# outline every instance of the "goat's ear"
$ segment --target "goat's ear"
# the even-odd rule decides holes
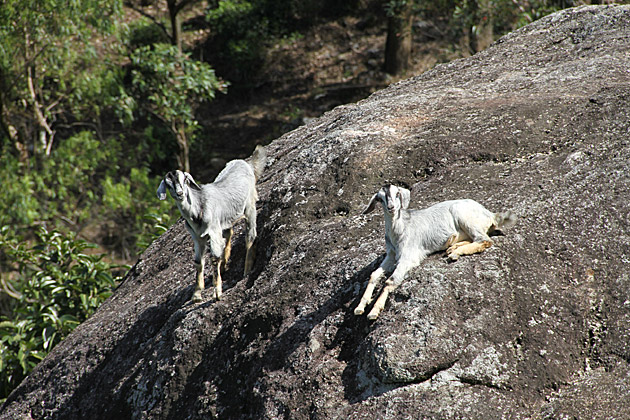
[[[404,188],[399,188],[398,190],[398,194],[401,202],[401,206],[403,209],[407,209],[410,203],[410,191]]]
[[[192,176],[192,175],[187,172],[184,172],[186,181],[194,188],[198,190],[201,190],[201,187],[197,184]]]
[[[367,214],[373,211],[376,205],[377,199],[378,194],[374,194],[371,199],[369,203],[365,209],[363,210],[362,214]]]
[[[157,197],[161,200],[165,200],[166,198],[166,185],[164,181],[165,180],[162,180],[157,190]]]

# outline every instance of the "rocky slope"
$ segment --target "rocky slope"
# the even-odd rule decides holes
[[[1,419],[189,419],[279,419],[380,418],[483,419],[630,418],[630,107],[630,6],[593,7],[564,10],[508,35],[483,52],[394,85],[357,104],[341,106],[269,145],[270,162],[260,183],[258,252],[254,273],[242,279],[244,248],[241,225],[237,231],[231,263],[224,277],[224,300],[215,303],[207,289],[204,304],[189,304],[193,289],[192,242],[180,221],[146,251],[110,300],[60,344],[12,394],[0,412]],[[390,181],[412,188],[412,207],[423,207],[440,200],[470,197],[495,210],[511,209],[520,215],[520,222],[485,252],[448,263],[443,253],[430,256],[397,290],[376,323],[352,315],[369,274],[384,256],[383,221],[380,210],[363,217],[359,212],[380,185]]]

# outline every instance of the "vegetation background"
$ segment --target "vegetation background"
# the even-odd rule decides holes
[[[256,143],[265,143],[342,103],[356,101],[394,81],[421,73],[438,63],[474,54],[502,35],[556,10],[590,2],[572,0],[211,0],[3,0],[0,9],[0,401],[6,397],[45,355],[108,297],[135,257],[180,216],[170,201],[157,201],[154,193],[163,173],[176,168],[192,172],[201,182],[209,182],[228,160],[249,155]]]

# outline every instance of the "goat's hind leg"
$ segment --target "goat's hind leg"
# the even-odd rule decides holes
[[[216,300],[220,300],[222,296],[222,285],[221,270],[221,266],[225,264],[223,257],[217,260],[216,269],[216,274],[213,280],[214,292],[214,296]]]
[[[471,232],[468,232],[473,241],[461,241],[450,246],[447,250],[448,257],[453,261],[457,261],[461,255],[470,255],[482,252],[492,246],[493,242],[487,234],[476,231]]]
[[[256,210],[255,205],[246,207],[245,212],[245,216],[247,220],[246,247],[246,254],[244,268],[244,275],[246,275],[252,270],[254,263],[255,248],[253,245],[255,240],[257,236],[256,225]]]
[[[446,252],[449,257],[453,260],[456,260],[459,256],[456,252],[458,248],[471,244],[471,242],[467,240],[465,240],[458,242],[454,243],[447,248]]]
[[[233,234],[233,228],[228,228],[230,229],[225,229],[223,232],[223,239],[224,237],[226,243],[225,246],[223,253],[222,262],[222,266],[223,270],[226,270],[227,264],[231,255],[231,241]]]
[[[448,239],[445,244],[446,252],[449,258],[452,254],[454,258],[450,258],[455,261],[459,256],[454,253],[458,248],[471,243],[468,239],[457,240],[461,237],[458,233],[453,233]]]

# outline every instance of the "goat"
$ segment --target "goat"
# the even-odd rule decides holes
[[[202,300],[201,293],[204,288],[204,254],[209,244],[211,255],[218,260],[214,280],[214,295],[217,300],[221,300],[222,292],[221,267],[225,268],[231,253],[231,240],[234,224],[243,217],[247,219],[245,275],[251,271],[254,261],[252,246],[256,236],[256,202],[258,198],[255,184],[266,164],[266,150],[258,145],[249,161],[239,159],[228,162],[225,167],[217,176],[212,184],[198,185],[189,173],[178,170],[166,174],[157,191],[157,195],[160,200],[166,199],[166,190],[168,189],[185,221],[185,225],[194,242],[194,259],[197,283],[193,298],[194,303]]]
[[[376,203],[380,201],[384,210],[386,235],[386,257],[377,269],[371,273],[366,290],[354,312],[357,315],[363,315],[366,305],[371,303],[374,289],[380,278],[385,274],[389,277],[383,290],[367,317],[371,320],[375,320],[383,309],[388,296],[392,292],[402,283],[408,271],[420,264],[422,260],[432,253],[445,250],[450,260],[455,261],[461,256],[479,253],[490,247],[493,243],[488,234],[500,228],[509,227],[515,224],[517,219],[516,215],[510,211],[503,213],[493,213],[475,201],[468,199],[445,201],[421,210],[408,210],[410,199],[410,190],[389,185],[381,188],[371,199],[363,214],[367,214],[374,210]]]

